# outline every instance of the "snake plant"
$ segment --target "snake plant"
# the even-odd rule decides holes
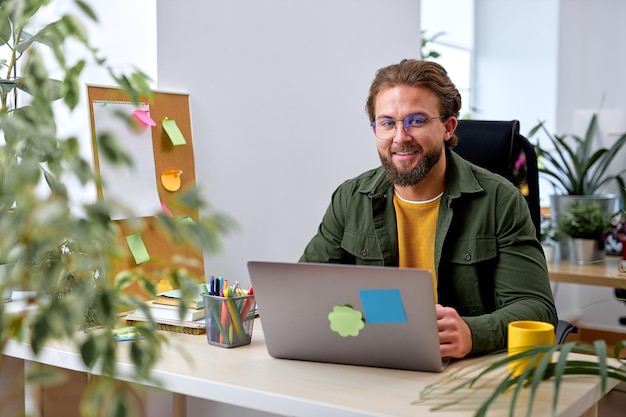
[[[626,133],[621,134],[610,147],[594,148],[594,142],[599,134],[598,121],[598,116],[595,112],[590,120],[583,137],[572,134],[557,135],[550,133],[545,126],[545,122],[541,122],[531,129],[528,135],[530,139],[541,131],[546,135],[553,149],[545,148],[538,143],[534,146],[539,162],[539,171],[560,193],[568,195],[596,195],[612,182],[616,182],[620,190],[622,201],[626,201],[626,197],[624,176],[626,172],[625,168],[614,174],[609,173],[608,168],[619,152],[626,144]]]

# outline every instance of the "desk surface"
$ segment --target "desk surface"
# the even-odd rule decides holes
[[[228,349],[208,345],[205,335],[169,334],[170,343],[164,348],[163,359],[154,369],[154,374],[168,391],[219,402],[238,405],[281,415],[300,416],[420,416],[429,414],[429,405],[412,405],[427,385],[437,382],[455,370],[477,365],[478,360],[466,360],[453,363],[441,374],[283,360],[271,358],[267,352],[261,327],[257,318],[251,345]],[[568,377],[561,391],[558,416],[575,416],[593,408],[601,396],[597,377]],[[27,360],[33,360],[66,369],[85,371],[79,355],[63,343],[51,343],[37,359],[33,359],[29,346],[10,341],[3,354]],[[550,416],[552,386],[549,382],[537,395],[533,416]],[[472,416],[480,395],[475,395],[465,403],[435,414],[439,417],[453,417]],[[508,401],[504,399],[494,404],[490,416],[508,415]],[[121,371],[130,373],[129,361],[122,358],[119,362]],[[526,392],[519,402],[519,414],[524,416]],[[612,389],[616,383],[610,383],[608,389]],[[121,348],[126,350],[127,344],[121,344]],[[121,375],[119,379],[131,379]]]
[[[557,261],[548,263],[549,276],[551,281],[603,286],[622,288],[626,288],[626,274],[618,272],[618,266],[621,258],[616,257],[607,257],[605,260],[599,261],[592,264],[582,265],[566,260]]]

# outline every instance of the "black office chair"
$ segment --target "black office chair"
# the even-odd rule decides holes
[[[485,168],[506,178],[525,191],[525,196],[536,232],[539,240],[541,219],[539,197],[539,178],[537,164],[537,158],[534,147],[527,139],[519,133],[520,128],[518,120],[506,121],[460,120],[455,133],[459,138],[458,145],[453,149],[463,158],[477,165]],[[578,332],[578,328],[567,321],[559,320],[556,331],[557,343],[563,343],[569,334]],[[525,159],[525,164],[519,163]]]
[[[615,296],[617,299],[622,301],[626,304],[626,289],[620,288],[615,288],[614,290]],[[626,325],[626,316],[623,316],[618,319],[620,324],[622,325]]]
[[[525,194],[532,220],[539,239],[541,218],[540,214],[539,187],[537,159],[534,147],[526,138],[519,133],[519,124],[518,120],[508,121],[460,120],[456,132],[459,139],[458,145],[453,149],[461,156],[475,164],[507,178],[517,186],[526,185],[527,193]],[[516,169],[516,164],[520,158],[525,158],[525,164]]]

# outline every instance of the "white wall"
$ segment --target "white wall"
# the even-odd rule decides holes
[[[570,132],[574,124],[574,111],[578,109],[598,109],[601,105],[606,109],[626,109],[626,104],[626,55],[622,46],[626,43],[626,34],[623,28],[623,21],[626,14],[626,2],[619,0],[596,0],[592,3],[586,0],[560,0],[559,32],[558,123],[559,131]]]
[[[559,0],[475,0],[476,5],[474,79],[473,91],[474,105],[477,109],[475,118],[491,120],[520,120],[521,134],[526,134],[540,120],[545,120],[548,126],[556,126],[558,62],[558,39],[559,21],[558,12]]]
[[[248,282],[246,262],[252,260],[297,261],[309,239],[313,236],[335,188],[343,181],[379,164],[375,143],[364,108],[369,85],[377,68],[396,62],[404,57],[419,57],[419,2],[408,0],[157,0],[158,49],[158,85],[160,89],[189,92],[198,183],[212,206],[229,214],[239,223],[240,230],[225,240],[223,253],[206,257],[206,274],[223,275],[229,279]]]

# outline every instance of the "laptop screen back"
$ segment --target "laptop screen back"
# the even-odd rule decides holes
[[[249,261],[248,266],[269,355],[280,358],[390,368],[436,372],[443,370],[439,347],[431,272],[419,269],[307,263],[285,263]]]

